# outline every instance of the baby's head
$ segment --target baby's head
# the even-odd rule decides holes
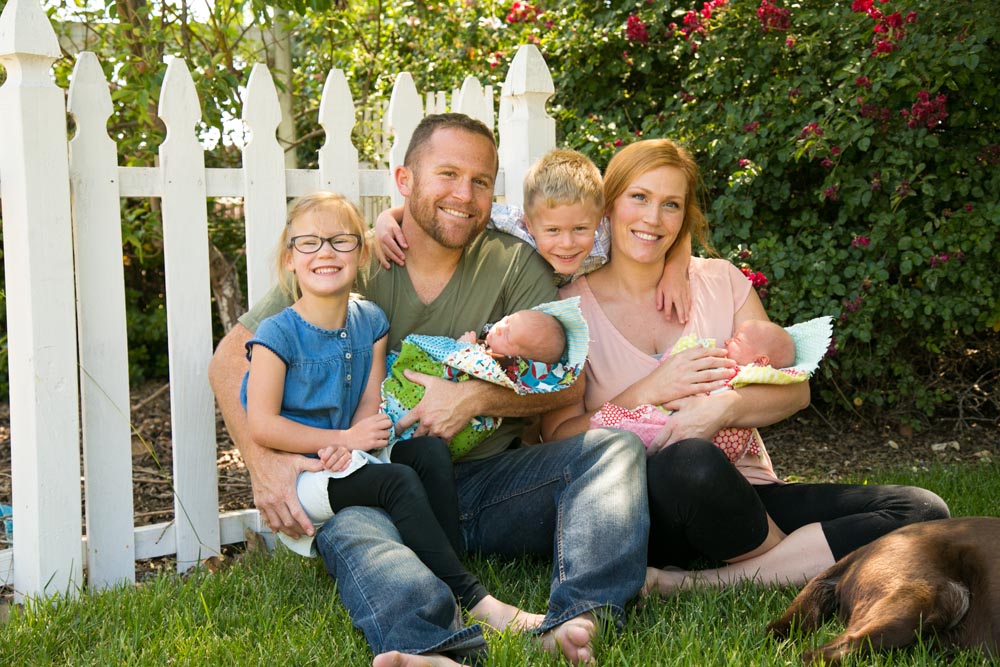
[[[783,328],[775,323],[763,320],[748,320],[737,326],[732,337],[724,343],[729,357],[741,365],[752,363],[763,366],[769,365],[775,368],[786,368],[792,366],[795,360],[795,346],[791,335]]]
[[[595,234],[604,210],[603,185],[600,171],[589,158],[576,151],[556,149],[545,154],[529,168],[524,181],[524,203],[526,224],[535,241],[538,253],[560,274],[569,275],[576,273],[593,248]]]
[[[559,362],[565,349],[566,337],[562,324],[554,316],[535,310],[523,310],[504,317],[489,330],[486,337],[486,343],[493,353],[505,356],[515,356],[551,364]]]

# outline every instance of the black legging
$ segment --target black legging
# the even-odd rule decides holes
[[[345,478],[329,480],[328,495],[334,513],[348,506],[369,506],[384,509],[391,517],[403,541],[435,575],[449,586],[462,607],[471,609],[488,594],[486,589],[460,562],[458,555],[464,551],[459,529],[458,503],[449,450],[440,438],[423,437],[397,442],[391,451],[392,463],[366,465]]]
[[[819,522],[835,560],[897,528],[912,523],[949,517],[948,506],[935,493],[917,487],[834,484],[783,484],[751,485],[718,447],[706,440],[690,439],[670,445],[647,460],[647,478],[650,512],[649,564],[653,566],[674,565],[686,567],[699,557],[722,562],[750,552],[763,542],[768,532],[767,515],[786,535],[807,524]]]

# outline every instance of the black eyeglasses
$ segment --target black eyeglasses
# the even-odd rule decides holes
[[[329,243],[332,249],[337,252],[345,253],[353,251],[361,244],[361,236],[357,234],[344,233],[328,237],[321,237],[317,235],[302,235],[291,237],[287,247],[292,248],[304,254],[312,254],[318,252],[322,247],[324,243]]]

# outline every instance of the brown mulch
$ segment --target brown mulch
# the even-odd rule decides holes
[[[1000,424],[988,422],[957,423],[953,421],[938,421],[929,428],[916,433],[905,427],[878,426],[843,413],[825,414],[812,407],[780,424],[761,430],[779,474],[787,478],[831,481],[903,465],[923,466],[936,461],[992,463],[1000,458]],[[165,384],[147,384],[133,392],[132,412],[136,434],[133,438],[133,472],[136,524],[156,523],[169,519],[172,513],[169,390]],[[227,510],[253,507],[249,475],[238,452],[231,443],[219,416],[217,457],[219,473],[220,509]],[[11,454],[8,404],[0,402],[0,503],[11,504]]]

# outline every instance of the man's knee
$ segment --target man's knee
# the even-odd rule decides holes
[[[628,431],[614,429],[600,428],[585,432],[583,441],[585,450],[599,458],[604,458],[618,460],[631,466],[642,466],[645,461],[645,447],[639,437]]]

